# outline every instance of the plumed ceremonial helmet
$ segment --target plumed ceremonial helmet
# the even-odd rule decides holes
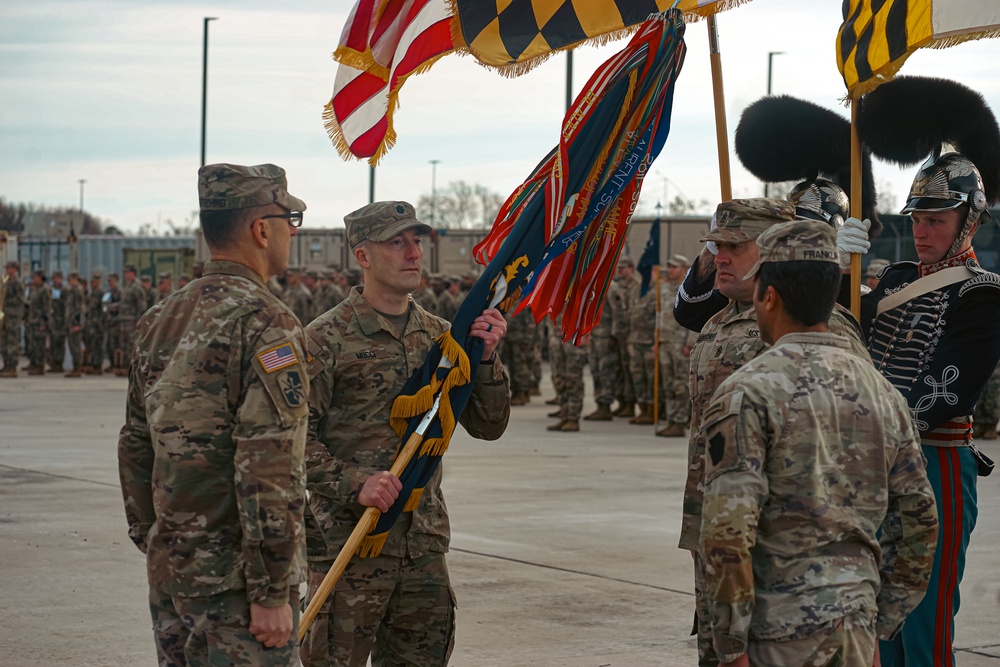
[[[923,164],[915,177],[910,189],[907,203],[900,213],[907,214],[915,210],[934,211],[950,210],[969,203],[970,208],[969,217],[976,221],[986,209],[987,203],[983,181],[978,169],[970,160],[946,144],[943,148],[944,152],[938,156],[933,155]]]
[[[953,256],[980,222],[991,220],[986,207],[1000,201],[1000,128],[992,111],[979,93],[958,82],[942,79],[910,76],[897,78],[880,86],[863,97],[859,117],[859,136],[874,155],[903,166],[917,164],[926,158],[915,177],[902,213],[951,210],[968,203],[967,217],[946,256]]]
[[[816,178],[801,182],[792,188],[787,197],[788,201],[794,204],[800,217],[827,222],[836,228],[842,226],[845,219],[850,216],[850,204],[848,196],[844,190],[831,180],[823,178]]]

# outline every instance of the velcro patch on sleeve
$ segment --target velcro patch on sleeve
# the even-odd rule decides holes
[[[276,347],[263,351],[257,355],[258,360],[266,373],[272,373],[276,371],[298,363],[299,360],[293,346],[289,343],[285,343]]]

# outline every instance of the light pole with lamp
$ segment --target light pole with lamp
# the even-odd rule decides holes
[[[207,70],[208,34],[209,22],[213,20],[217,20],[217,17],[205,17],[203,25],[203,55],[202,88],[201,125],[201,141],[200,166],[204,167],[206,160],[206,124],[207,102]]]
[[[773,59],[774,55],[781,55],[785,52],[778,52],[772,51],[768,53],[768,63],[767,86],[767,95],[770,96],[772,91],[772,81]],[[764,189],[764,196],[768,198],[769,192],[769,184],[765,182]]]

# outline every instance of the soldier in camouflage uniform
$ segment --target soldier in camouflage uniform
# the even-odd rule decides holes
[[[630,305],[630,296],[640,281],[636,276],[634,264],[631,259],[621,259],[617,268],[617,290],[609,294],[612,320],[612,337],[619,359],[619,382],[615,392],[620,406],[614,411],[614,416],[633,418],[635,414],[636,396],[630,369],[628,341],[630,322],[629,313]]]
[[[690,418],[690,397],[688,383],[690,367],[690,356],[697,334],[679,325],[673,315],[672,309],[679,287],[690,264],[689,260],[683,255],[674,255],[667,262],[667,280],[661,281],[661,304],[659,328],[659,350],[661,383],[665,409],[664,414],[666,425],[655,432],[658,437],[683,437]]]
[[[48,336],[49,345],[48,364],[50,371],[62,371],[65,353],[66,333],[66,323],[65,302],[66,290],[63,283],[63,275],[61,271],[53,271],[51,278],[52,283],[50,288],[51,302],[51,318]]]
[[[364,288],[354,287],[345,301],[308,325],[311,385],[307,463],[310,495],[307,523],[309,563],[309,595],[311,599],[367,506],[386,511],[399,495],[401,482],[389,472],[399,439],[389,422],[392,403],[414,371],[420,368],[436,337],[446,331],[450,324],[431,315],[409,297],[420,281],[421,238],[432,229],[416,219],[413,207],[405,202],[376,202],[345,216],[348,241],[364,273]],[[353,560],[322,607],[303,642],[302,661],[307,667],[320,665],[365,666],[370,656],[375,667],[394,665],[446,665],[453,647],[455,602],[444,557],[450,541],[449,521],[440,485],[440,466],[422,492],[417,509],[402,514],[391,529],[379,556]],[[489,309],[473,321],[471,335],[484,339],[483,358],[469,403],[459,420],[473,437],[491,440],[501,437],[509,416],[509,382],[494,351],[507,326],[499,310]]]
[[[643,295],[641,281],[637,281],[632,287],[628,297],[629,320],[627,341],[629,364],[628,370],[640,410],[640,414],[629,419],[629,423],[644,425],[653,424],[654,400],[654,385],[656,369],[656,361],[654,349],[654,339],[656,324],[656,293],[651,284],[646,291]]]
[[[86,348],[86,359],[83,373],[90,375],[102,375],[104,356],[104,317],[103,312],[105,292],[101,286],[103,276],[102,272],[93,272],[90,281],[90,288],[86,298],[85,305],[84,344]]]
[[[119,438],[119,467],[130,538],[146,556],[155,642],[160,665],[296,665],[299,584],[304,578],[305,437],[308,412],[308,384],[304,332],[293,314],[265,288],[266,279],[286,266],[289,245],[306,205],[287,193],[284,171],[273,165],[242,166],[216,163],[198,170],[202,229],[213,258],[196,284],[163,300],[140,319],[130,371],[126,419]]]
[[[108,286],[103,298],[103,328],[105,335],[107,353],[110,363],[109,370],[116,375],[123,376],[128,366],[129,361],[124,355],[122,332],[118,326],[118,316],[120,307],[121,293],[118,273],[108,273],[107,282]]]
[[[8,262],[5,268],[5,274],[3,282],[0,287],[3,291],[2,299],[3,303],[2,313],[4,317],[0,321],[0,342],[4,365],[4,369],[0,373],[0,377],[17,377],[21,352],[20,333],[26,307],[25,289],[18,276],[18,264],[14,262]]]
[[[619,289],[617,283],[611,282],[608,287],[600,321],[591,332],[587,358],[594,386],[594,396],[597,407],[595,411],[585,416],[583,420],[596,421],[609,421],[613,419],[611,405],[615,399],[615,390],[619,382],[619,356],[612,337],[613,315],[610,305],[613,299],[612,293]]]
[[[694,553],[695,596],[698,637],[699,664],[704,667],[718,664],[712,645],[709,614],[704,585],[705,567],[697,549],[701,527],[706,443],[701,432],[705,409],[718,386],[737,369],[761,353],[767,347],[761,338],[752,304],[753,282],[742,278],[757,259],[755,240],[760,233],[775,223],[796,219],[795,205],[783,200],[762,198],[728,201],[720,204],[716,213],[717,227],[701,240],[716,244],[716,256],[707,249],[696,259],[681,285],[674,312],[677,321],[691,330],[700,331],[690,356],[691,433],[688,448],[688,472],[685,485],[682,522],[679,547]],[[867,356],[857,325],[846,311],[838,307],[828,323],[832,331],[847,338],[853,351],[865,360]]]
[[[289,269],[286,273],[286,286],[281,297],[284,302],[292,311],[304,326],[313,320],[313,297],[306,286],[302,284],[302,273],[299,268],[295,267]]]
[[[28,375],[43,375],[45,371],[46,349],[46,339],[51,326],[52,317],[51,306],[51,293],[47,284],[44,272],[40,270],[33,271],[28,297],[28,312],[25,327],[25,335],[29,361]]]
[[[332,270],[327,270],[321,274],[320,283],[316,293],[314,296],[316,317],[330,310],[344,300],[344,294],[340,287],[335,283],[334,278],[335,272]]]
[[[889,261],[883,259],[875,258],[870,261],[864,275],[865,285],[871,290],[875,290],[877,287],[881,270],[890,265]]]
[[[157,291],[153,284],[152,275],[142,275],[140,281],[140,286],[145,296],[145,307],[143,312],[155,305],[157,298]]]
[[[81,377],[81,339],[83,327],[83,303],[85,296],[79,280],[79,275],[76,271],[68,273],[68,285],[65,292],[65,313],[67,342],[72,363],[72,367],[65,377]]]
[[[116,338],[120,342],[123,360],[131,359],[137,319],[146,311],[146,294],[136,279],[136,268],[132,265],[126,265],[123,269],[123,282],[120,289],[120,298],[117,319],[115,325],[117,329]],[[115,369],[115,374],[122,376],[127,375],[127,366]]]
[[[549,333],[549,352],[551,373],[558,400],[559,409],[548,415],[559,418],[557,422],[548,426],[547,431],[578,432],[584,396],[584,367],[587,361],[588,344],[579,347],[570,342],[563,342],[561,315],[553,324]]]
[[[510,376],[512,393],[511,406],[527,405],[530,401],[531,390],[534,385],[534,369],[539,333],[529,309],[525,309],[510,319],[504,341],[502,352],[504,363]]]
[[[757,280],[752,301],[763,342],[774,345],[741,367],[720,385],[704,413],[702,433],[708,446],[699,552],[706,562],[706,586],[714,651],[721,663],[782,666],[871,665],[876,657],[875,639],[894,637],[928,586],[938,527],[934,499],[906,401],[894,387],[827,326],[841,283],[835,230],[825,222],[803,220],[774,225],[757,237],[759,258],[745,278]]]

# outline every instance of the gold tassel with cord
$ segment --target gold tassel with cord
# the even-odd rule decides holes
[[[365,558],[372,558],[378,556],[383,548],[390,532],[387,531],[376,535],[368,535],[363,538],[357,552],[358,556]]]
[[[441,334],[436,340],[442,350],[442,354],[452,361],[452,370],[459,370],[463,378],[467,381],[471,376],[471,370],[468,355],[462,346],[458,344],[452,336],[450,330]],[[450,371],[449,378],[453,375]]]
[[[403,512],[412,512],[416,510],[419,505],[423,492],[423,488],[415,488],[411,493],[404,507]]]

